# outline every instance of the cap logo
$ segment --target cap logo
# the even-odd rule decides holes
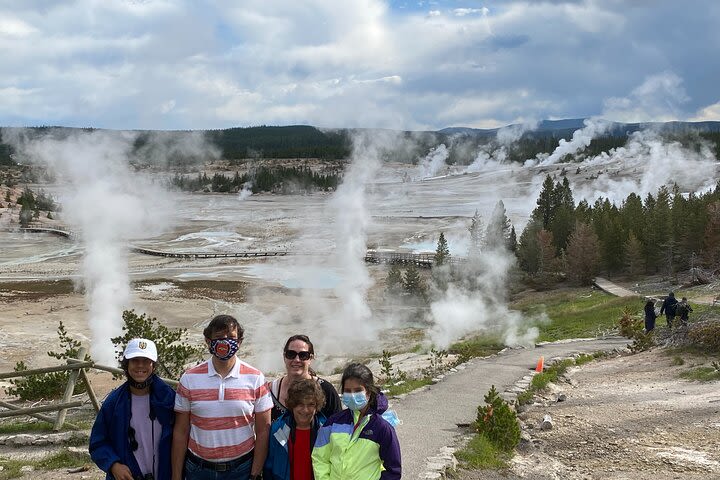
[[[147,342],[143,341],[140,341],[138,344],[139,348],[144,350],[145,349],[147,348]]]

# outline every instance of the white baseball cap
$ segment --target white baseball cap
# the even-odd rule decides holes
[[[124,351],[123,357],[126,359],[130,359],[138,357],[147,358],[154,362],[157,362],[157,349],[155,343],[151,340],[140,338],[137,338],[130,340]]]

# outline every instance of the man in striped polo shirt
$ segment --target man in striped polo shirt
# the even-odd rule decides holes
[[[187,370],[182,376],[178,385],[175,406],[176,413],[172,451],[172,480],[238,479],[242,480],[260,478],[267,453],[272,401],[266,388],[264,374],[236,357],[237,350],[242,342],[244,331],[235,318],[229,315],[217,315],[203,332],[212,356],[208,361]]]

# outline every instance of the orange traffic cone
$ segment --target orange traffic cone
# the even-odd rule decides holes
[[[537,363],[535,371],[538,373],[542,373],[544,369],[544,357],[542,356],[541,355]]]

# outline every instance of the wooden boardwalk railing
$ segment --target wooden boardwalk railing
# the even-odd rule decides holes
[[[135,246],[131,246],[130,250],[135,253],[161,257],[196,259],[217,258],[256,258],[285,256],[300,254],[288,251],[252,251],[230,252],[194,252],[190,251],[182,252],[158,250]],[[365,261],[369,263],[386,264],[399,264],[406,265],[413,264],[419,267],[430,268],[434,265],[434,253],[421,253],[383,252],[368,250],[365,256]],[[70,238],[76,237],[73,232],[57,228],[51,228],[31,225],[20,230],[39,233],[45,232]],[[449,256],[445,261],[450,264],[459,264],[465,261],[464,257]]]

